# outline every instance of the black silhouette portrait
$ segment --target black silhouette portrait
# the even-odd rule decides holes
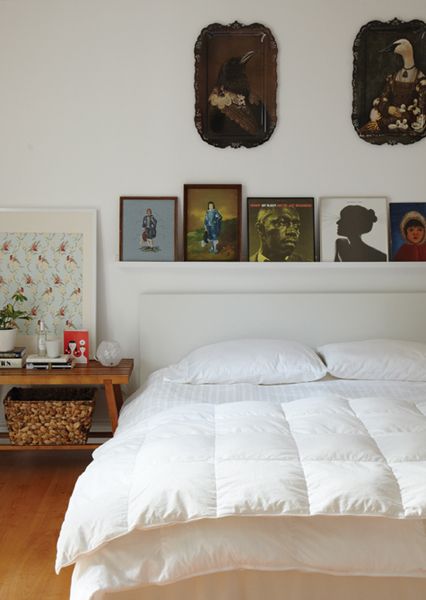
[[[360,205],[350,205],[343,208],[340,213],[340,217],[337,223],[337,233],[338,237],[335,243],[335,262],[372,261],[386,261],[387,257],[385,253],[369,245],[362,240],[362,235],[370,232],[377,221],[377,217],[375,211]]]
[[[276,88],[277,82],[276,69],[277,47],[270,30],[259,24],[244,26],[238,23],[227,26],[216,24],[210,25],[201,32],[195,47],[195,81],[196,103],[195,124],[202,138],[210,144],[220,147],[258,146],[270,138],[276,124]]]

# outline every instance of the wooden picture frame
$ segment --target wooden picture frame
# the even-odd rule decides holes
[[[184,261],[241,261],[241,184],[184,184]]]
[[[426,136],[426,24],[418,19],[407,22],[394,19],[388,22],[372,21],[363,26],[356,37],[353,48],[353,103],[352,122],[360,138],[371,144],[408,144],[416,142]]]
[[[238,148],[242,146],[249,148],[262,144],[270,138],[275,128],[277,121],[276,96],[277,92],[277,60],[278,48],[270,29],[258,23],[243,25],[237,21],[229,25],[211,24],[202,30],[195,45],[195,125],[202,139],[213,146]]]
[[[388,216],[387,199],[383,197],[324,197],[319,200],[320,230],[320,253],[321,261],[328,262],[385,262],[389,260],[388,228]]]
[[[253,262],[315,262],[314,202],[314,198],[250,197],[247,200],[247,221],[248,261]]]
[[[162,262],[175,261],[177,256],[177,197],[161,196],[120,196],[120,215],[119,260],[131,262]]]

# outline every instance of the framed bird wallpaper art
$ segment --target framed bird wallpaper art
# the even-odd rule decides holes
[[[250,148],[264,143],[271,137],[277,122],[276,100],[277,84],[277,44],[270,30],[261,24],[244,25],[235,22],[229,25],[211,24],[202,30],[195,45],[195,125],[203,140],[216,147]]]
[[[354,42],[353,97],[353,109],[352,120],[356,131],[363,140],[373,144],[410,144],[418,141],[426,136],[426,24],[419,20],[405,22],[395,19],[389,22],[372,21],[361,28]]]

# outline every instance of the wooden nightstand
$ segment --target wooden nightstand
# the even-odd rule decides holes
[[[112,432],[113,434],[117,426],[118,416],[123,400],[120,386],[129,382],[133,367],[133,359],[123,359],[116,367],[105,367],[96,361],[89,361],[88,365],[77,365],[73,368],[68,370],[61,369],[41,370],[13,369],[0,369],[0,385],[23,385],[27,386],[44,385],[90,385],[103,386],[108,409]],[[23,446],[8,444],[0,444],[0,451],[39,450],[88,450],[96,448],[99,444],[88,443],[81,445],[60,445],[56,446],[36,445],[27,445]],[[111,432],[95,432],[88,435],[92,437],[103,437],[110,436]],[[7,434],[0,434],[1,437],[7,437]]]

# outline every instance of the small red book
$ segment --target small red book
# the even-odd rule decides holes
[[[64,354],[71,355],[76,363],[80,363],[87,364],[89,359],[89,334],[88,330],[64,330]]]

